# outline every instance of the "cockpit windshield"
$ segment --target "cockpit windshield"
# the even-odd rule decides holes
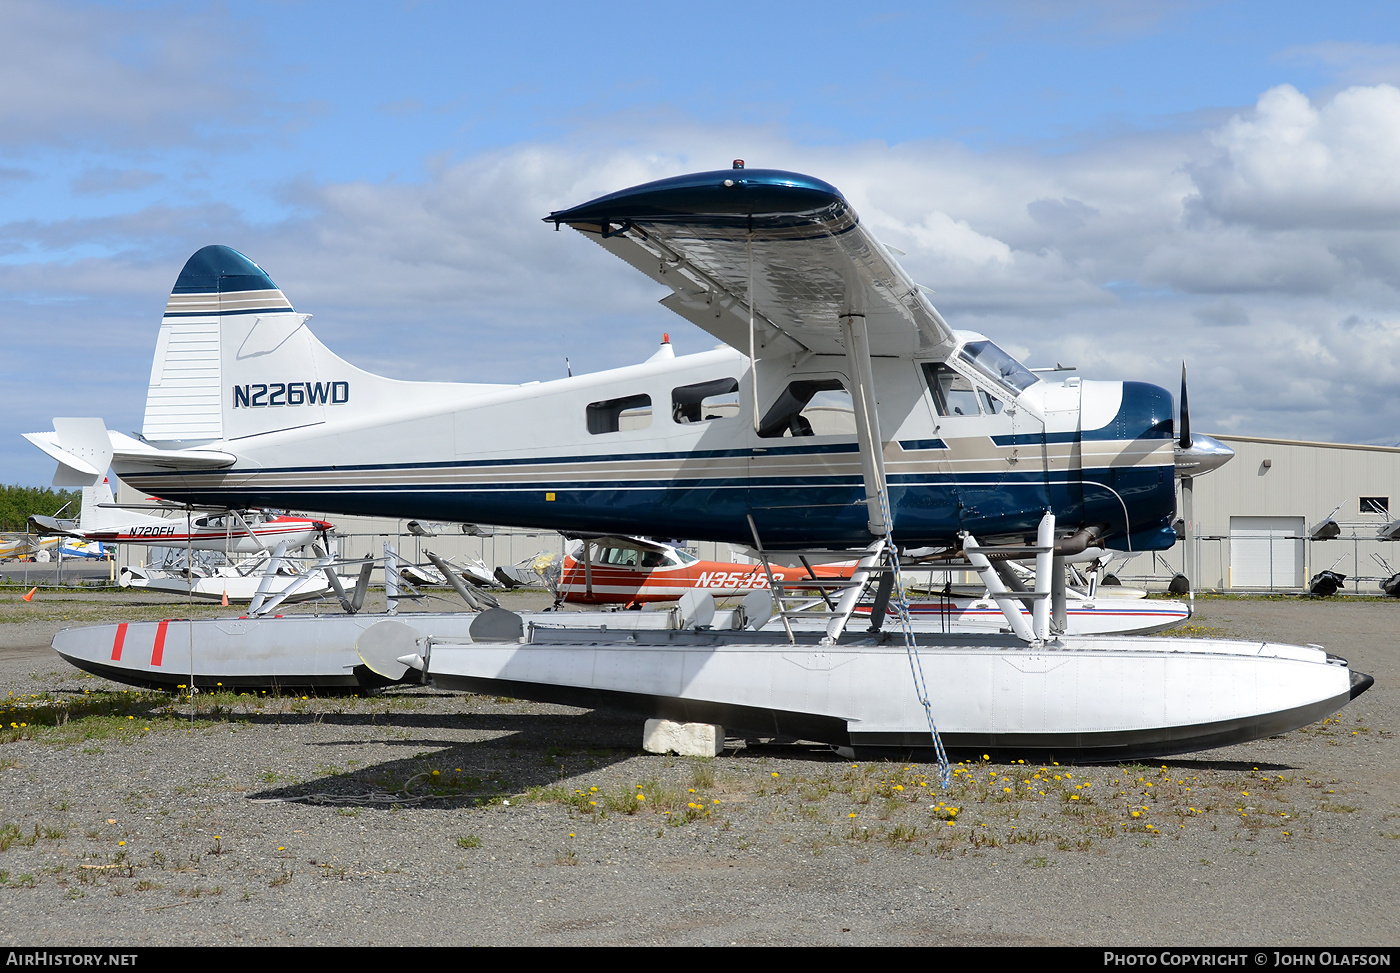
[[[968,341],[960,351],[960,357],[984,374],[1003,385],[1015,390],[1018,394],[1040,380],[1037,376],[1018,361],[989,340]]]

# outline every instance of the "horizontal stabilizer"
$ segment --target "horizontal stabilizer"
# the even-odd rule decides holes
[[[55,432],[24,434],[26,438],[59,463],[52,482],[54,486],[69,487],[88,487],[100,482],[112,460],[113,450],[103,421],[99,418],[54,418]]]
[[[223,468],[234,464],[236,457],[226,452],[201,449],[161,450],[124,434],[107,430],[101,418],[54,418],[55,431],[22,434],[26,439],[58,462],[52,485],[66,487],[91,487],[101,482],[109,466],[115,467],[119,473],[126,464],[134,464],[143,469],[198,470]]]
[[[30,515],[27,520],[33,532],[42,536],[62,536],[82,539],[83,536],[71,520],[67,521],[41,515]]]

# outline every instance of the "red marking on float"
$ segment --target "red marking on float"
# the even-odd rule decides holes
[[[162,664],[164,646],[167,628],[170,620],[162,620],[158,626],[153,647],[150,665],[158,667]]]
[[[120,623],[117,627],[114,640],[111,658],[112,661],[120,661],[128,623]]]

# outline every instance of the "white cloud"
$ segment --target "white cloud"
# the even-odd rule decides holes
[[[1292,87],[1284,84],[1263,94],[1254,112],[1237,116],[1212,136],[1216,153],[1191,165],[1205,211],[1223,220],[1265,227],[1387,228],[1400,214],[1400,89],[1385,84],[1348,88],[1320,107]]]
[[[71,181],[72,192],[82,195],[110,195],[116,193],[135,191],[146,188],[166,178],[161,174],[135,168],[121,170],[116,168],[103,166],[86,169]]]
[[[251,94],[268,65],[251,56],[254,46],[251,30],[219,6],[206,6],[194,13],[176,8],[120,9],[94,5],[79,6],[52,0],[6,0],[0,11],[0,148],[14,150],[42,145],[133,148],[204,142],[218,125],[266,124],[271,102]]]
[[[1282,63],[1324,67],[1345,84],[1357,84],[1400,83],[1400,44],[1372,44],[1357,42],[1324,41],[1316,43],[1291,47],[1279,53],[1274,59]]]

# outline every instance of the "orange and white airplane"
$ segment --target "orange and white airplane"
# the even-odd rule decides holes
[[[762,565],[700,560],[683,549],[639,537],[610,535],[574,541],[562,562],[557,580],[552,585],[559,602],[637,606],[649,602],[674,601],[689,591],[699,589],[721,598],[769,588],[769,578]],[[802,579],[848,579],[856,567],[856,561],[841,564],[813,565],[810,574],[806,567],[771,566],[773,578],[791,588],[800,588]]]

